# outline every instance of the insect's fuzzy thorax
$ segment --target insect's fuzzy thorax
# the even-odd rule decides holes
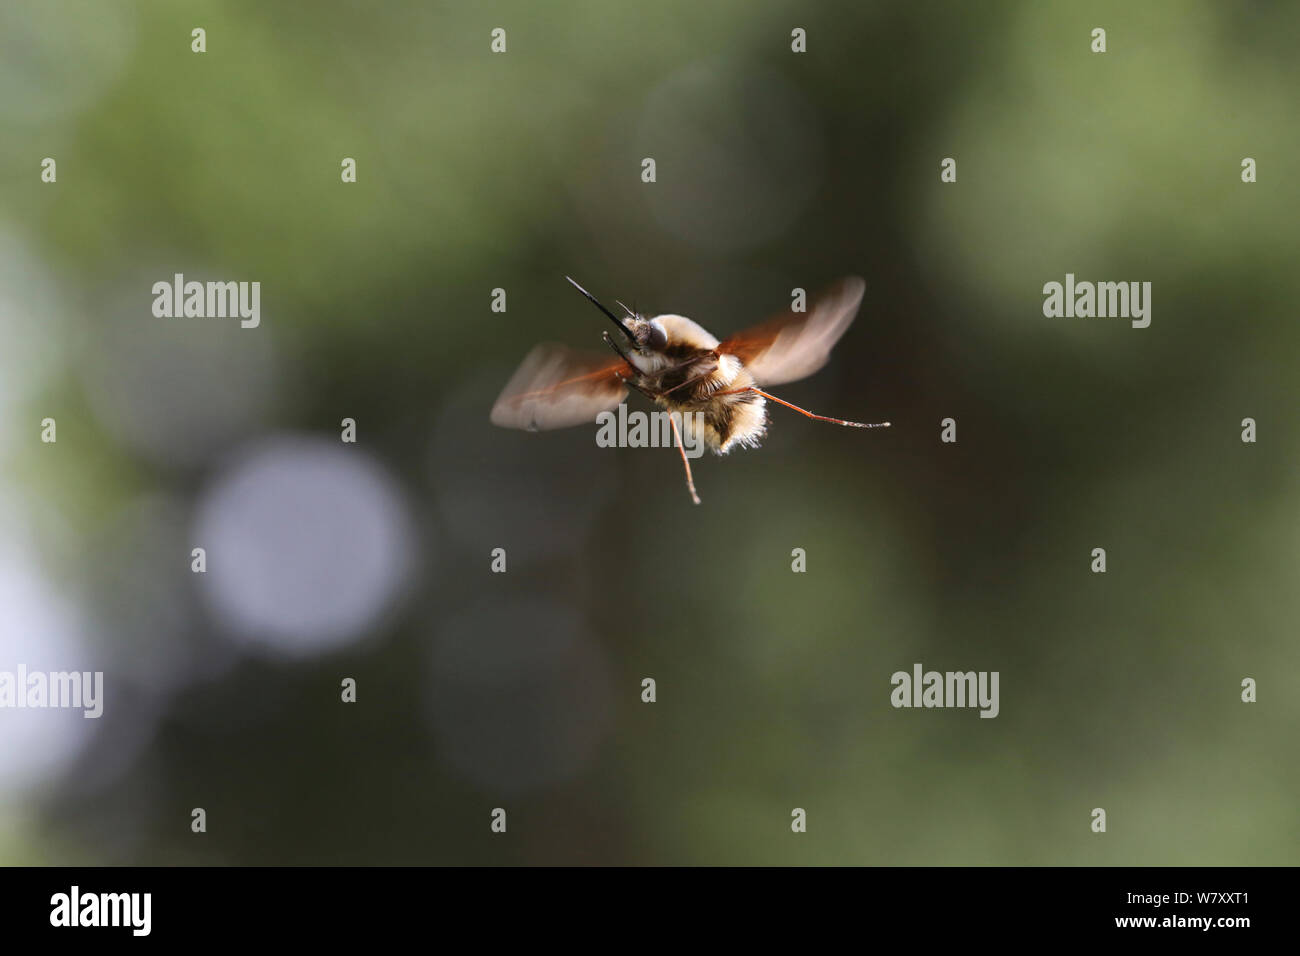
[[[720,344],[719,340],[694,321],[679,315],[665,314],[649,319],[637,319],[638,322],[653,323],[661,327],[666,334],[667,342],[662,349],[634,349],[629,357],[636,369],[644,374],[652,375],[668,368],[679,366],[693,358],[713,351]]]
[[[683,316],[672,314],[665,314],[656,317],[652,320],[660,324],[668,334],[669,345],[677,345],[707,350],[716,349],[720,343],[718,339],[696,322]]]
[[[696,322],[680,315],[668,314],[650,319],[664,329],[668,340],[662,349],[635,349],[629,356],[639,374],[637,384],[648,393],[656,395],[655,402],[668,410],[701,416],[684,419],[686,427],[697,433],[694,437],[719,454],[724,454],[736,446],[755,447],[766,432],[767,418],[764,398],[752,392],[740,391],[756,383],[736,356],[717,352],[720,341]]]

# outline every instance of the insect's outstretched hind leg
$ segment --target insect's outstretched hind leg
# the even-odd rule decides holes
[[[828,422],[848,427],[867,428],[890,427],[891,422],[873,423],[860,423],[816,414],[777,397],[763,390],[753,386],[716,393],[720,394],[734,394],[742,392],[752,392],[798,412],[811,419]]]
[[[677,422],[672,413],[668,414],[669,419],[681,457],[683,462],[688,490],[692,498],[694,504],[698,505],[702,503],[696,492],[691,470]]]

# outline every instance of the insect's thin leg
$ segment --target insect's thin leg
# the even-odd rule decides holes
[[[655,397],[636,383],[637,368],[626,353],[619,347],[610,334],[607,332],[603,334],[603,339],[611,348],[628,366],[628,376],[620,375],[625,383],[650,398]]]
[[[669,419],[684,466],[687,485],[694,504],[701,505],[701,500],[697,495],[690,466],[676,419],[669,412]]]
[[[716,369],[715,365],[696,377],[684,381],[662,392],[652,392],[636,384],[631,379],[625,379],[630,386],[652,400],[660,398],[686,386],[692,385],[712,375]],[[636,367],[627,354],[618,345],[609,333],[603,333],[603,340],[635,371]],[[677,365],[660,370],[661,374],[691,365],[696,360],[688,360]]]
[[[718,394],[733,394],[746,391],[753,392],[798,412],[811,419],[829,422],[848,427],[866,428],[889,427],[891,423],[887,422],[870,424],[854,422],[826,416],[818,415],[775,396],[754,386],[718,392]]]
[[[666,395],[678,390],[697,383],[708,378],[715,373],[718,364],[715,362],[701,373],[692,378],[683,381],[674,386],[663,391],[661,394]],[[663,371],[670,371],[693,364],[695,360],[689,360]]]
[[[625,385],[641,394],[652,402],[659,398],[659,393],[652,392],[639,383],[635,372],[635,368],[606,333],[605,339],[617,353],[627,361],[630,367],[626,376],[620,374],[620,378]]]
[[[621,349],[617,343],[609,333],[603,333],[603,339],[611,348],[617,354],[634,369],[637,369],[626,352]],[[656,395],[666,395],[686,385],[692,384],[710,375],[716,368],[716,364],[711,368],[696,378],[690,379]],[[694,363],[695,359],[690,359],[677,365],[658,370],[660,375],[685,367]],[[643,394],[651,394],[647,392]]]
[[[636,368],[631,362],[627,354],[621,349],[608,332],[604,332],[602,336],[604,342],[610,346],[612,350],[633,368]]]

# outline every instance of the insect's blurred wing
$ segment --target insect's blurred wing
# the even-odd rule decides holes
[[[838,281],[815,298],[805,313],[787,312],[723,341],[716,351],[738,356],[759,384],[776,385],[801,379],[817,371],[827,363],[831,349],[844,333],[856,315],[865,289],[865,282],[859,277],[848,277]]]
[[[561,345],[540,344],[530,352],[501,393],[491,412],[490,421],[498,426],[534,430],[546,430],[593,422],[599,412],[615,408],[629,394],[625,379],[633,374],[628,364],[616,356],[576,351]]]

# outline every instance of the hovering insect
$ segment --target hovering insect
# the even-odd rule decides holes
[[[725,454],[736,446],[756,447],[766,432],[768,399],[813,419],[856,428],[890,427],[888,422],[865,424],[815,414],[785,401],[758,387],[798,381],[825,366],[832,348],[854,319],[866,284],[858,277],[843,278],[813,300],[806,312],[789,311],[721,342],[693,320],[672,313],[646,318],[619,303],[627,315],[619,318],[568,276],[568,281],[615,324],[619,336],[604,332],[603,339],[615,354],[607,357],[546,343],[534,347],[501,393],[491,412],[491,421],[498,426],[545,431],[594,421],[598,413],[616,408],[633,388],[669,411],[674,437],[684,465],[688,490],[695,504],[700,504],[680,430],[691,427],[691,444]]]

